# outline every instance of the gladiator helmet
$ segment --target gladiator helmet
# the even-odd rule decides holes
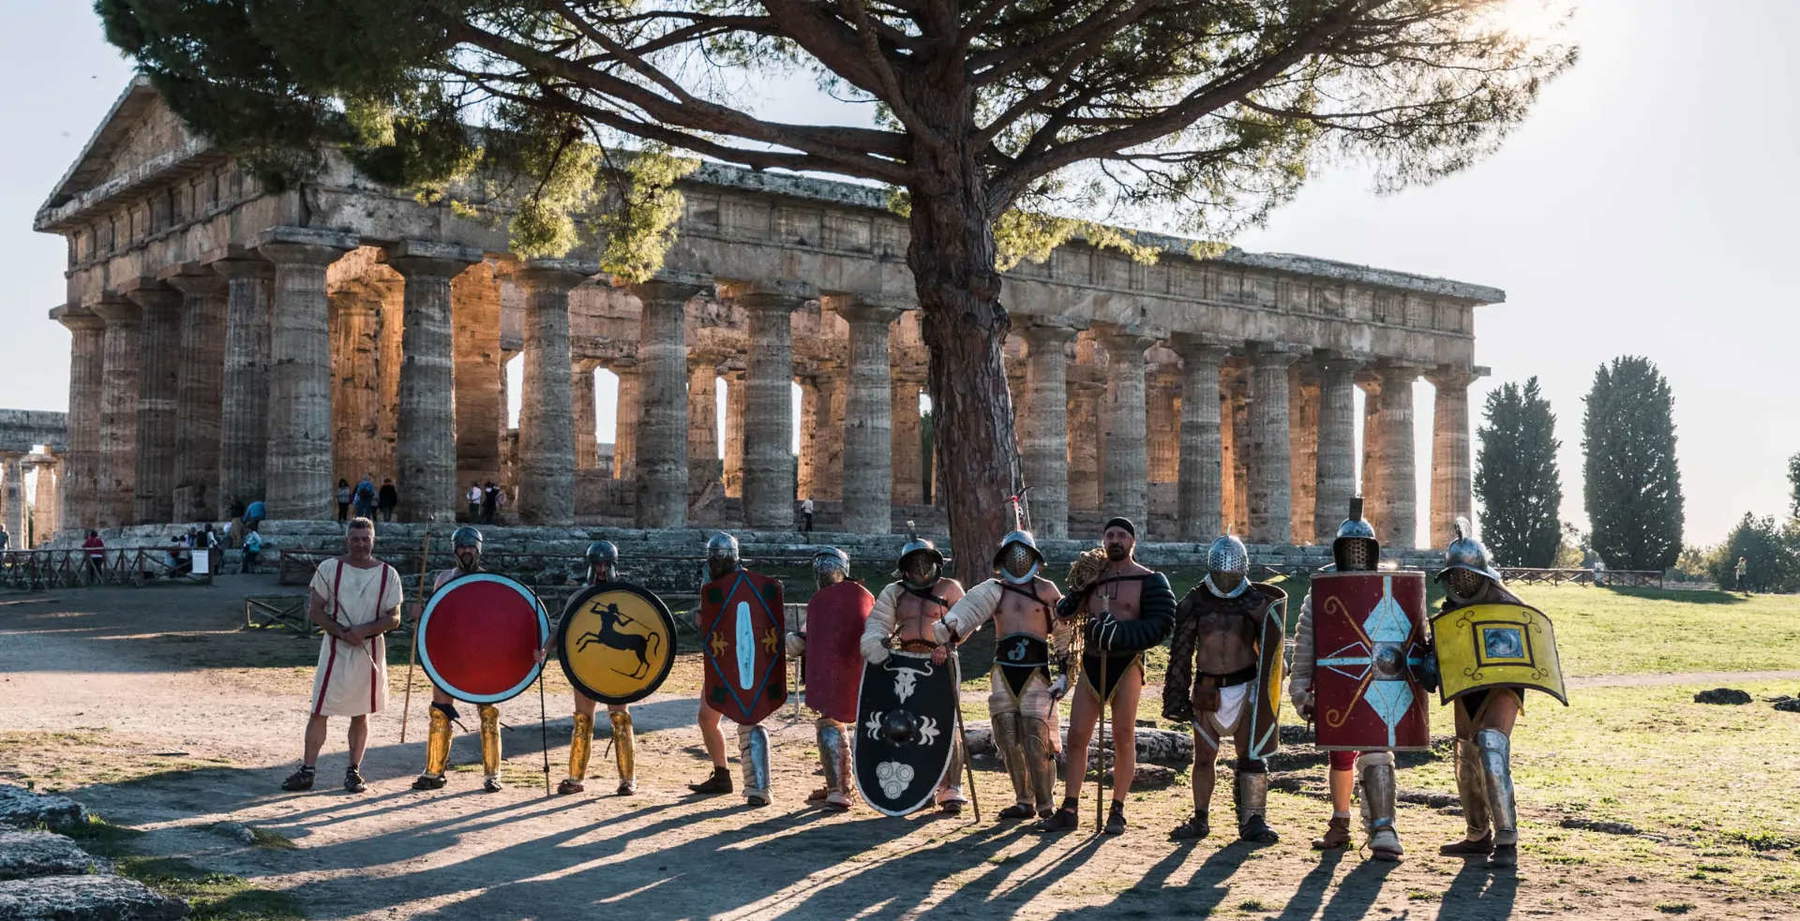
[[[918,536],[913,522],[908,521],[909,540],[903,545],[898,556],[895,575],[909,586],[916,588],[925,588],[936,582],[940,575],[945,558],[930,540]],[[915,581],[907,571],[910,559],[921,554],[930,561],[931,569],[929,577],[922,581]]]
[[[1332,544],[1334,561],[1339,571],[1372,571],[1376,569],[1379,557],[1379,543],[1372,527],[1363,517],[1363,499],[1359,496],[1350,498],[1347,518],[1340,525]]]
[[[1457,594],[1467,596],[1479,589],[1479,585],[1456,574],[1468,573],[1490,580],[1497,584],[1503,582],[1501,575],[1493,568],[1489,552],[1481,540],[1475,537],[1467,519],[1459,517],[1454,526],[1455,536],[1446,549],[1445,558],[1445,568],[1435,576],[1441,582],[1447,582]]]
[[[840,548],[828,547],[815,551],[812,558],[812,566],[817,584],[821,587],[849,578],[850,574],[850,560],[848,554]]]
[[[706,546],[706,562],[709,572],[713,578],[717,578],[737,568],[740,562],[739,544],[735,537],[725,532],[721,531],[709,539]]]
[[[464,548],[473,548],[478,561],[483,547],[483,536],[477,528],[465,525],[457,528],[452,532],[451,539],[453,553]],[[459,555],[457,559],[458,567],[463,566]]]
[[[1033,533],[1020,529],[1007,533],[1002,539],[994,560],[994,567],[1002,580],[1014,584],[1029,584],[1036,576],[1044,562],[1043,554],[1037,547]]]
[[[609,581],[617,578],[618,549],[612,542],[604,540],[595,540],[588,545],[585,555],[589,568],[590,578],[601,581],[593,575],[604,569],[606,573],[605,579]]]
[[[1234,535],[1226,534],[1215,539],[1208,547],[1206,557],[1207,574],[1202,581],[1214,595],[1225,598],[1233,598],[1242,594],[1248,587],[1249,562],[1247,549],[1243,542]]]

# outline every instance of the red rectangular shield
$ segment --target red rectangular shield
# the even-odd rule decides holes
[[[784,609],[781,582],[742,568],[702,586],[700,628],[704,662],[703,699],[711,708],[742,725],[755,725],[785,702],[788,693],[784,649]]]
[[[1414,675],[1414,669],[1427,666],[1425,574],[1418,572],[1377,571],[1316,573],[1312,578],[1310,591],[1315,662],[1313,680],[1318,748],[1329,750],[1380,751],[1429,749],[1429,699]]]

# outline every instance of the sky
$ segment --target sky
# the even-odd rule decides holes
[[[1475,360],[1493,373],[1470,389],[1473,417],[1492,388],[1536,375],[1557,416],[1565,519],[1585,527],[1581,486],[1582,400],[1599,365],[1619,355],[1645,355],[1657,363],[1672,385],[1690,544],[1716,544],[1743,513],[1780,514],[1787,505],[1786,457],[1800,451],[1800,413],[1792,410],[1794,343],[1800,342],[1793,228],[1800,206],[1800,69],[1789,49],[1800,42],[1800,4],[1791,0],[1735,0],[1725,5],[1666,0],[1585,0],[1564,35],[1583,46],[1580,64],[1546,88],[1536,110],[1495,155],[1434,185],[1377,197],[1368,176],[1353,167],[1323,170],[1265,224],[1232,241],[1248,250],[1298,253],[1492,285],[1507,291],[1507,303],[1477,310]],[[14,140],[0,148],[0,270],[10,281],[0,305],[8,334],[0,338],[0,407],[63,410],[67,403],[69,334],[44,314],[63,300],[63,240],[31,231],[31,218],[130,77],[130,66],[104,41],[88,4],[56,0],[12,0],[0,59],[0,132]],[[1421,381],[1416,390],[1422,516],[1428,506],[1431,387]],[[611,439],[612,383],[601,373],[601,440]],[[775,106],[805,102],[785,89],[768,97]],[[1535,0],[1518,0],[1527,18]]]

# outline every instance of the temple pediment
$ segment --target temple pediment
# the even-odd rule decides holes
[[[211,145],[187,127],[144,77],[139,76],[126,87],[36,215],[34,225],[37,230],[52,232],[85,212],[135,188],[165,178],[168,173],[211,151]]]

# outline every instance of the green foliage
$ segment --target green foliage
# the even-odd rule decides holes
[[[644,282],[657,271],[675,237],[675,226],[683,212],[684,200],[674,184],[700,166],[699,160],[673,156],[661,150],[647,150],[630,157],[621,169],[610,171],[618,180],[614,184],[619,200],[618,205],[601,212],[600,227],[605,242],[600,260],[603,271],[629,282]]]
[[[1611,569],[1662,570],[1674,564],[1681,551],[1684,520],[1684,501],[1676,455],[1672,394],[1666,380],[1647,358],[1626,355],[1598,368],[1586,401],[1583,428],[1585,506],[1592,526],[1593,547]]]
[[[1789,458],[1787,473],[1790,484],[1790,499],[1789,514],[1793,517],[1800,517],[1800,453],[1797,453]]]
[[[1555,455],[1561,443],[1554,436],[1555,417],[1539,389],[1536,376],[1522,386],[1509,382],[1486,397],[1485,424],[1478,429],[1477,470],[1474,479],[1474,494],[1481,504],[1483,538],[1501,564],[1543,568],[1555,564],[1561,540],[1558,512],[1563,498]]]
[[[1739,586],[1734,570],[1740,557],[1746,561],[1745,585],[1755,591],[1791,592],[1800,591],[1800,526],[1791,521],[1784,529],[1773,517],[1759,517],[1747,512],[1729,534],[1723,546],[1709,561],[1709,577],[1723,589],[1736,590]]]

